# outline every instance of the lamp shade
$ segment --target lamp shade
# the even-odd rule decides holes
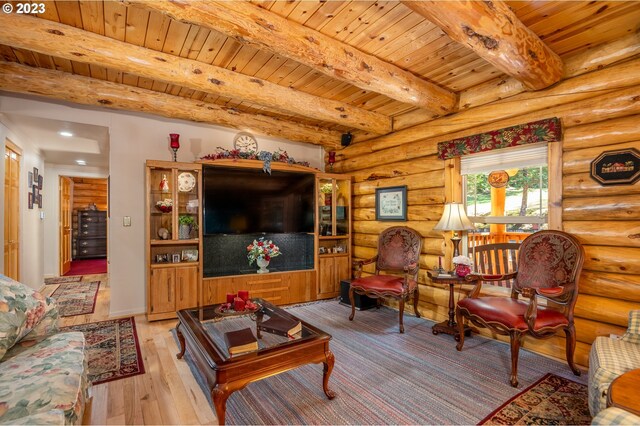
[[[446,203],[444,207],[444,211],[440,220],[433,229],[436,230],[451,231],[474,230],[475,227],[466,214],[463,204],[454,202],[450,203]]]

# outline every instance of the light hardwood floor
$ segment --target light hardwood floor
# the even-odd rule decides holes
[[[93,399],[90,424],[161,424],[165,425],[184,424],[218,424],[217,419],[203,392],[195,380],[185,361],[176,359],[177,345],[170,331],[175,327],[177,320],[147,322],[145,315],[136,315],[135,319],[145,370],[143,374],[98,385],[91,388]],[[61,318],[60,325],[65,326],[100,321],[109,319],[110,289],[107,274],[84,276],[83,281],[101,281],[94,314]],[[50,295],[58,286],[49,284],[43,290],[46,295]]]

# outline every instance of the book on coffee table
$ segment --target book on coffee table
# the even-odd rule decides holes
[[[258,329],[269,333],[289,337],[295,337],[294,335],[302,331],[301,321],[274,315],[267,320],[262,322],[258,325]]]
[[[255,351],[259,349],[257,340],[250,328],[245,328],[243,329],[224,333],[224,338],[230,355],[234,355],[246,352]]]

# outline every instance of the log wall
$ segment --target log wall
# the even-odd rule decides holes
[[[597,335],[622,334],[626,328],[629,309],[640,309],[640,182],[630,186],[601,186],[589,177],[589,163],[604,150],[626,147],[640,147],[640,70],[640,59],[636,56],[622,62],[566,80],[549,89],[517,95],[353,145],[340,151],[334,170],[354,174],[354,258],[361,259],[375,254],[377,235],[388,226],[405,225],[416,229],[424,236],[420,268],[420,312],[427,318],[442,322],[447,316],[448,289],[432,286],[425,272],[436,265],[440,255],[447,261],[451,258],[451,245],[441,232],[433,231],[446,201],[460,201],[459,174],[455,161],[440,161],[435,156],[438,142],[549,117],[560,117],[564,131],[563,140],[551,150],[550,162],[560,165],[557,176],[562,176],[562,185],[556,184],[563,200],[555,206],[556,227],[574,234],[585,245],[586,261],[580,283],[580,293],[575,311],[577,332],[576,362],[587,367],[590,346]],[[375,222],[374,188],[408,185],[408,222]],[[559,335],[546,340],[526,339],[525,347],[537,352],[565,359],[564,337]]]
[[[98,210],[107,210],[108,192],[107,179],[103,178],[93,178],[73,177],[73,209],[74,215],[79,210],[87,209],[90,203],[95,203]]]

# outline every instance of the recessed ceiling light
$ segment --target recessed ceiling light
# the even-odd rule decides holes
[[[73,135],[73,133],[68,131],[61,131],[60,130],[59,135],[66,137],[72,137]]]
[[[84,166],[86,165],[86,161],[84,160],[76,160],[76,163],[79,165]]]

